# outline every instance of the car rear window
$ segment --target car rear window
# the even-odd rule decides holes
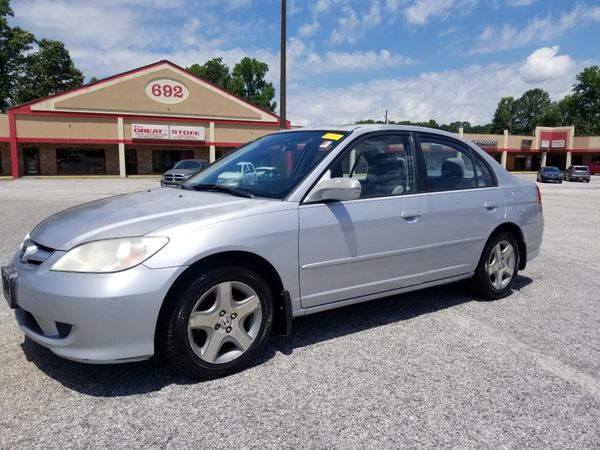
[[[575,165],[574,170],[583,171],[587,171],[588,169],[588,167],[586,166],[576,166]]]

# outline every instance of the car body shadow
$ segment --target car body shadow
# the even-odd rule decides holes
[[[470,293],[465,283],[454,284],[378,299],[316,314],[294,320],[292,333],[289,337],[273,336],[262,353],[251,367],[257,366],[269,360],[279,353],[290,356],[296,349],[392,323],[409,320],[419,316],[450,308],[472,301],[482,300]],[[188,378],[169,365],[162,357],[156,356],[146,361],[132,363],[105,365],[84,364],[60,358],[47,349],[26,338],[21,346],[27,359],[48,376],[56,380],[66,387],[80,393],[96,397],[118,397],[134,395],[157,391],[171,384],[187,385],[199,383],[199,381]],[[531,279],[519,275],[515,284],[516,291],[531,283]]]

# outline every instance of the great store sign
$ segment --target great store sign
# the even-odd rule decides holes
[[[195,141],[205,141],[205,127],[165,125],[139,124],[132,124],[132,139],[164,140]]]

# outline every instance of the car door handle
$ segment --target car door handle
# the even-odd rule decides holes
[[[494,211],[498,206],[498,204],[494,202],[486,202],[485,201],[484,206],[487,210]]]
[[[408,209],[401,212],[400,216],[406,220],[415,220],[422,215],[422,210],[418,209]]]

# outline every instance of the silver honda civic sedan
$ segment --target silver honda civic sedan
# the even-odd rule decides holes
[[[175,367],[192,377],[204,379],[225,376],[246,367],[256,357],[272,332],[290,334],[293,318],[356,303],[469,278],[481,298],[494,299],[509,295],[518,272],[539,253],[543,229],[541,197],[535,184],[515,178],[475,145],[450,133],[415,127],[357,125],[293,130],[268,135],[242,147],[174,189],[163,188],[108,198],[77,206],[47,218],[27,235],[9,265],[2,268],[3,292],[25,335],[62,357],[88,363],[113,363],[147,359],[160,350]],[[251,176],[256,167],[274,168],[272,177]]]

